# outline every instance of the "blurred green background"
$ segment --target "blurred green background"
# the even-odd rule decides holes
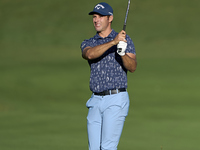
[[[80,0],[73,1],[69,0],[0,0],[0,7],[0,150],[84,150],[88,149],[87,142],[86,122],[87,110],[85,104],[91,95],[89,88],[89,67],[86,61],[82,59],[80,45],[83,40],[92,37],[95,33],[91,18],[88,14],[99,1],[95,0],[84,1]],[[200,68],[200,21],[199,17],[200,11],[200,0],[131,0],[131,4],[126,29],[127,33],[132,39],[136,48],[138,64],[136,72],[128,74],[128,87],[131,103],[129,114],[126,120],[118,150],[199,150],[200,120]],[[107,0],[114,10],[113,28],[118,32],[122,29],[127,5],[127,0]]]

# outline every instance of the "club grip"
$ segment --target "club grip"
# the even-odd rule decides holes
[[[124,24],[123,28],[124,32],[126,28],[126,24]]]

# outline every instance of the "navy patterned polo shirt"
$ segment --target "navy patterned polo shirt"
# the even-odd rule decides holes
[[[88,60],[90,67],[91,74],[90,75],[90,90],[93,92],[102,92],[102,91],[115,89],[122,88],[127,88],[127,71],[122,62],[121,56],[118,55],[116,51],[117,51],[117,44],[109,49],[101,56],[100,57],[93,60]],[[93,37],[88,40],[84,40],[81,44],[81,46],[82,52],[87,46],[93,47],[109,42],[114,39],[117,35],[119,33],[115,32],[112,28],[112,31],[107,37],[103,38],[97,34]],[[126,53],[131,53],[136,54],[134,45],[131,39],[128,35],[126,35],[127,45]]]

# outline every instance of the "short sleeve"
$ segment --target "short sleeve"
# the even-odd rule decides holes
[[[131,38],[127,35],[126,39],[127,41],[127,46],[126,53],[131,53],[136,54],[135,47],[133,42]]]
[[[81,47],[80,47],[82,51],[82,53],[84,49],[89,46],[92,46],[91,42],[89,40],[85,40],[81,43]]]

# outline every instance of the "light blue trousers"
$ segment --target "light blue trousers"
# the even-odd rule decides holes
[[[108,95],[104,96],[98,96],[93,94],[89,100],[87,101],[86,105],[89,109],[87,119],[88,143],[89,141],[89,150],[117,150],[117,148],[122,131],[125,119],[128,114],[129,106],[129,99],[128,92],[121,92],[117,94]]]

